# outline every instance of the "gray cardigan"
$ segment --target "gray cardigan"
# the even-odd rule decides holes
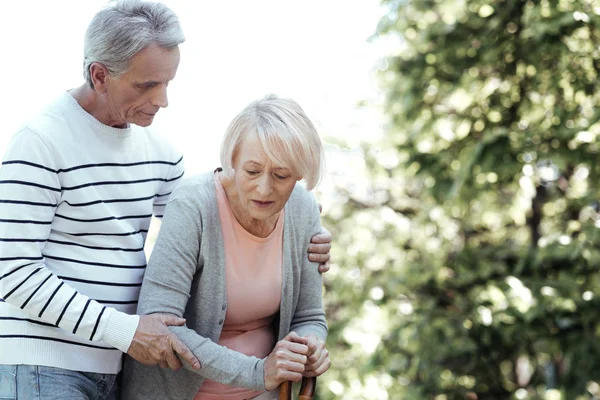
[[[125,399],[193,399],[206,377],[218,382],[265,391],[263,366],[264,360],[233,351],[217,344],[220,336],[227,309],[227,297],[225,285],[225,256],[213,173],[207,173],[187,180],[171,195],[157,240],[147,267],[139,299],[138,314],[169,313],[186,318],[186,326],[170,328],[190,349],[202,364],[200,370],[192,370],[189,364],[177,372],[155,366],[146,366],[126,356],[123,373],[123,394]],[[303,336],[311,332],[324,340],[328,334],[322,303],[322,283],[317,264],[307,259],[307,248],[311,238],[321,230],[319,209],[313,195],[297,184],[285,207],[283,242],[283,267],[281,304],[275,327],[279,341],[292,330]]]

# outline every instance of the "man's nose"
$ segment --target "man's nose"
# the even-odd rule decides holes
[[[151,101],[154,106],[157,106],[162,108],[166,108],[168,105],[167,86],[165,85],[158,85],[155,89],[155,90],[151,98]]]

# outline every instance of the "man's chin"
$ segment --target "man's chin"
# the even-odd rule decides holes
[[[147,127],[151,125],[153,121],[153,117],[151,118],[136,118],[134,121],[130,122],[141,127]]]

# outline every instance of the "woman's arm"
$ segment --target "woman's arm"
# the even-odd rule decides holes
[[[302,262],[300,278],[301,278],[298,302],[292,319],[291,330],[296,332],[301,336],[306,336],[310,334],[314,334],[324,342],[326,338],[328,329],[322,302],[322,277],[317,268],[318,263],[310,261],[307,257],[301,257]],[[303,253],[304,255],[311,239],[315,234],[321,233],[320,213],[318,205],[312,193],[307,193],[306,200],[311,202],[310,210],[310,217],[311,221],[309,230],[303,239]]]
[[[203,226],[200,212],[195,210],[192,202],[176,197],[167,206],[160,231],[147,267],[140,295],[138,310],[139,315],[158,313],[168,313],[183,318],[186,306],[191,296],[190,290],[194,276],[202,271],[198,263]],[[197,333],[186,326],[169,327],[188,347],[200,361],[201,369],[195,370],[188,363],[182,362],[187,369],[217,382],[259,390],[265,390],[263,360],[230,350]],[[205,260],[206,265],[212,260]]]

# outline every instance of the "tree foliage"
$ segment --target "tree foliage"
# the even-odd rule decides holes
[[[600,245],[598,137],[600,133],[600,0],[525,1],[521,0],[383,0],[388,12],[381,21],[376,36],[396,39],[399,45],[379,77],[386,96],[386,134],[382,142],[364,149],[368,172],[368,188],[346,183],[338,188],[335,205],[324,220],[335,236],[334,258],[337,264],[326,277],[326,296],[331,330],[329,345],[335,367],[321,379],[321,398],[372,399],[590,399],[600,395]]]

